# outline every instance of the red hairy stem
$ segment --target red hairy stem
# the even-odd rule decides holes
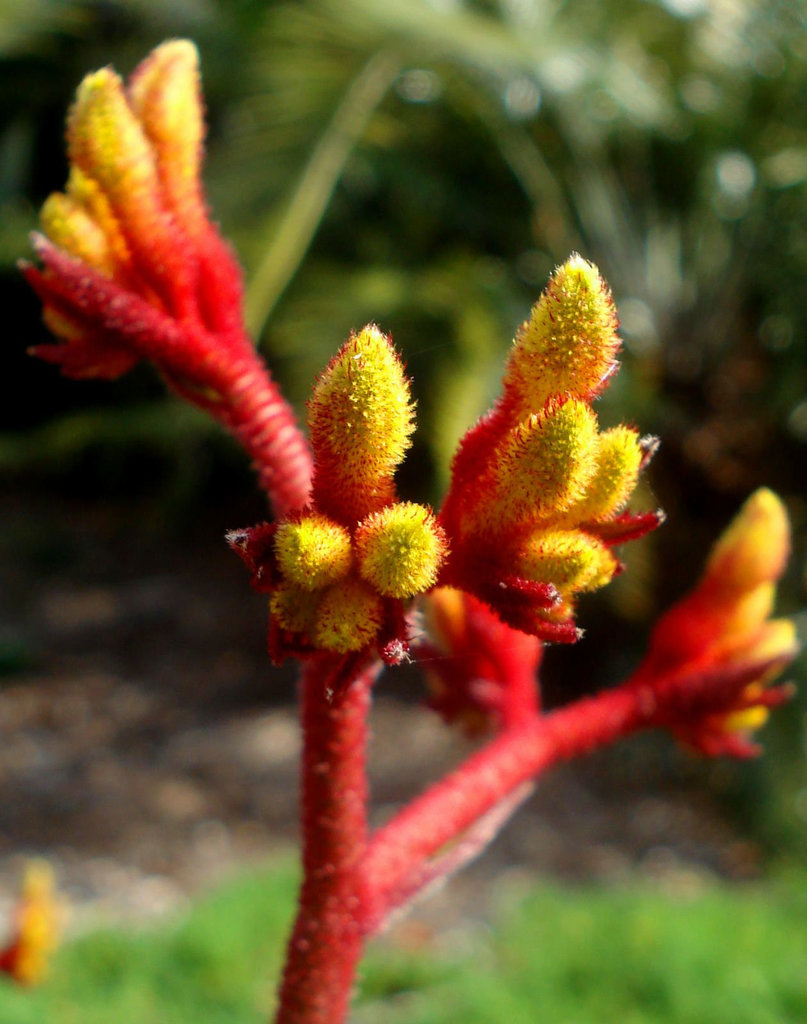
[[[540,713],[539,690],[536,681],[536,672],[534,662],[512,657],[508,650],[500,651],[502,658],[503,679],[507,679],[507,685],[503,690],[503,697],[501,711],[501,722],[503,730],[510,730],[520,728],[536,720]]]
[[[303,508],[309,501],[313,471],[312,457],[307,440],[300,428],[293,410],[270,375],[262,361],[247,342],[244,347],[246,354],[226,370],[226,391],[227,407],[224,413],[224,422],[252,459],[262,487],[270,497],[276,518],[280,518],[292,511]]]
[[[585,754],[653,723],[657,713],[656,700],[650,689],[624,686],[578,702],[505,732],[404,808],[371,838],[362,871],[373,882],[373,918],[383,919],[385,905],[417,867],[441,850],[445,844],[457,838],[525,781],[535,777],[555,763]]]
[[[297,919],[289,944],[280,995],[276,1024],[341,1024],[346,1015],[356,967],[363,944],[363,861],[367,840],[367,789],[365,765],[366,724],[371,685],[380,664],[351,656],[325,657],[309,662],[303,669],[301,680],[303,738],[302,779],[303,878]]]

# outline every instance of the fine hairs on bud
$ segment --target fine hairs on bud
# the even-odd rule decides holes
[[[394,474],[410,445],[410,436],[414,428],[412,402],[403,367],[388,338],[373,325],[351,336],[318,380],[309,403],[309,429],[315,457],[314,496],[319,508],[346,524],[361,518],[394,500]]]
[[[616,332],[618,323],[611,293],[595,266],[574,253],[564,264],[557,268],[539,301],[533,308],[529,320],[519,329],[508,363],[504,380],[504,403],[512,407],[512,417],[516,421],[541,408],[552,395],[564,394],[589,401],[600,392],[615,369],[615,359],[620,343]]]

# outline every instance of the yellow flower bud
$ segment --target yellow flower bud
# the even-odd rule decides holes
[[[769,709],[762,705],[754,705],[747,708],[726,715],[721,722],[721,730],[728,733],[750,733],[762,727],[767,721],[770,715]]]
[[[204,133],[204,124],[200,93],[199,56],[195,45],[187,40],[172,40],[157,47],[139,67],[130,81],[128,93],[132,107],[154,148],[165,196],[181,223],[191,235],[197,235],[206,225],[205,209],[200,193],[199,179]]]
[[[409,446],[413,425],[413,408],[403,367],[388,338],[372,325],[351,336],[317,382],[309,407],[309,427],[315,458],[314,495],[319,507],[345,522],[354,522],[389,503],[394,497],[393,475]]]
[[[383,595],[399,598],[407,598],[427,590],[435,584],[446,550],[445,536],[428,507],[414,503],[396,503],[372,514],[361,523],[357,531],[356,540],[360,575]]]
[[[307,591],[293,584],[280,587],[272,592],[269,604],[271,616],[282,628],[293,632],[311,636],[315,625],[318,605],[321,597],[321,592]]]
[[[75,163],[83,173],[97,182],[118,214],[129,224],[140,224],[144,229],[155,220],[158,207],[159,181],[152,148],[127,100],[122,81],[111,69],[105,68],[86,76],[81,83],[68,119],[68,153],[71,163]]]
[[[130,262],[130,252],[118,222],[108,200],[96,182],[85,174],[77,166],[71,166],[66,191],[68,196],[84,207],[89,215],[99,226],[106,236],[110,252],[119,264],[126,265]]]
[[[752,591],[757,585],[776,581],[783,571],[790,549],[790,530],[787,514],[781,501],[772,491],[764,488],[756,491],[745,503],[736,517],[716,543],[707,561],[703,584],[727,594],[737,590]]]
[[[494,467],[494,481],[490,494],[481,496],[478,507],[484,518],[479,525],[485,528],[496,528],[510,524],[526,524],[541,519],[548,520],[559,516],[580,499],[594,472],[597,434],[596,415],[585,402],[575,399],[550,406],[540,414],[534,414],[515,428],[501,445]]]
[[[589,400],[600,391],[611,371],[619,344],[616,313],[610,291],[593,264],[574,254],[556,270],[540,300],[533,308],[530,318],[518,332],[505,374],[504,397],[513,401],[513,416],[518,420],[540,409],[552,395],[565,394]]]
[[[45,202],[40,213],[40,219],[43,231],[53,243],[100,272],[111,277],[115,268],[115,259],[111,252],[108,239],[101,227],[90,215],[84,207],[70,196],[57,192],[50,195]]]
[[[561,593],[570,594],[585,590],[592,591],[606,585],[614,575],[618,563],[611,551],[598,539],[577,530],[536,531],[520,549],[516,561],[516,572],[527,579],[554,584]]]
[[[306,590],[314,590],[334,582],[347,574],[351,564],[351,539],[347,530],[322,515],[314,514],[297,521],[286,521],[278,527],[274,540],[276,556],[280,570],[286,580]]]
[[[374,641],[383,622],[383,606],[378,594],[365,583],[352,576],[329,587],[324,593],[317,608],[313,638],[317,647],[340,653],[360,650]]]
[[[624,426],[619,426],[599,434],[594,460],[595,468],[582,499],[569,510],[568,519],[575,522],[600,522],[608,519],[623,508],[635,488],[643,456],[638,434],[634,429]]]

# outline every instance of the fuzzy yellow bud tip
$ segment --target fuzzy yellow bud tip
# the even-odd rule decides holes
[[[595,469],[597,430],[596,416],[587,404],[578,400],[569,400],[562,404],[548,407],[544,413],[533,415],[513,431],[503,446],[496,470],[497,480],[492,502],[485,510],[494,523],[498,518],[511,522],[527,522],[563,513],[576,501],[580,499]]]
[[[347,574],[351,563],[351,539],[347,530],[322,515],[310,515],[295,522],[291,521],[283,523],[278,527],[275,537],[275,550],[279,568],[285,579],[307,590],[312,590],[326,586]]]
[[[112,198],[131,197],[145,189],[156,190],[156,175],[151,148],[138,121],[128,103],[121,78],[107,67],[85,77],[79,87],[76,100],[68,119],[69,157]]]
[[[359,525],[356,538],[360,574],[383,595],[399,598],[407,598],[430,589],[435,583],[446,552],[446,542],[444,534],[427,507],[413,503],[398,503],[372,514]]]
[[[716,543],[707,562],[704,582],[722,591],[749,591],[763,584],[775,582],[782,574],[790,549],[790,529],[787,514],[781,500],[770,490],[764,488],[755,492],[746,502],[735,519]]]
[[[195,45],[187,40],[173,40],[158,47],[138,68],[130,81],[128,93],[131,104],[155,150],[160,174],[168,200],[184,226],[194,235],[205,223],[205,209],[199,193],[199,175],[204,135],[204,122],[200,91],[199,56]]]
[[[595,265],[575,254],[555,271],[544,294],[533,308],[530,318],[518,332],[505,377],[505,394],[515,400],[515,416],[522,419],[529,411],[541,408],[550,396],[562,393],[589,399],[600,391],[613,369],[615,356],[619,346],[616,312],[611,294]]]
[[[626,504],[635,487],[644,455],[638,433],[630,427],[619,426],[602,433],[598,439],[594,472],[586,488],[584,498],[569,511],[576,522],[602,522],[619,512]]]
[[[53,243],[75,257],[107,275],[111,275],[114,265],[106,235],[100,226],[93,219],[85,208],[68,195],[53,193],[48,198],[41,209],[40,220],[43,231]]]
[[[368,326],[344,345],[317,383],[309,407],[309,425],[316,466],[315,492],[320,496],[344,490],[348,495],[356,495],[355,506],[364,505],[362,515],[386,503],[393,473],[404,457],[414,425],[409,389],[402,365],[388,338],[373,326]]]
[[[570,530],[553,530],[549,531],[537,531],[524,545],[517,558],[516,564],[518,573],[526,579],[553,584],[563,594],[568,595],[587,590],[596,590],[610,582],[619,563],[603,542],[580,531]]]

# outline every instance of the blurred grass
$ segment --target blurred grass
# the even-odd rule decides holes
[[[460,943],[449,935],[433,938],[426,929],[412,931],[422,942],[403,949],[384,939],[373,944],[366,962],[354,1018],[357,1024],[439,1024],[460,1020],[467,1024],[531,1024],[538,1019],[564,1024],[798,1024],[807,1018],[807,878],[803,871],[768,883],[730,887],[717,884],[674,892],[652,889],[647,882],[629,887],[557,887],[546,882],[503,892],[496,926],[469,928]],[[49,982],[30,993],[0,985],[0,1019],[5,1024],[98,1024],[112,1020],[146,1024],[255,1024],[271,1014],[284,939],[293,909],[296,873],[288,863],[234,880],[201,901],[182,918],[147,931],[102,930],[72,941],[58,956]]]

